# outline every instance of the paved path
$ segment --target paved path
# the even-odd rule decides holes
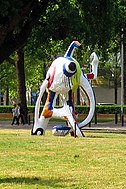
[[[98,124],[91,123],[91,126],[88,125],[82,129],[83,131],[96,132],[113,132],[122,133],[126,133],[126,123],[124,123],[124,126],[121,126],[121,123],[116,124],[113,122],[105,122],[103,123],[96,123]],[[13,125],[12,127],[11,122],[12,121],[0,121],[0,129],[26,129],[31,130],[33,125],[34,124],[28,125],[29,124],[23,125],[20,124],[19,126],[17,125]],[[52,129],[53,126],[58,125],[65,125],[65,122],[58,122],[50,121],[47,128],[50,129]]]
[[[122,123],[115,124],[113,121],[111,122],[98,123],[96,124],[92,123],[90,128],[90,126],[83,127],[85,128],[81,129],[85,131],[96,132],[105,132],[120,133],[126,133],[126,124],[125,122],[123,127],[121,124]]]

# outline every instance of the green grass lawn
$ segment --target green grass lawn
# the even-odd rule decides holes
[[[5,189],[47,189],[59,188],[70,189],[126,189],[126,134],[98,133],[91,133],[85,132],[86,137],[82,138],[75,138],[70,136],[62,137],[52,136],[52,132],[48,130],[44,136],[30,136],[30,130],[9,130],[0,130],[0,188]]]

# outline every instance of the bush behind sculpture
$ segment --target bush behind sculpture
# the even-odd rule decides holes
[[[121,111],[121,106],[119,105],[96,105],[96,110],[95,112],[99,114],[111,114],[120,113]],[[88,108],[89,110],[88,106],[82,106],[79,105],[75,106],[75,108],[78,114],[87,114],[88,112]],[[0,106],[0,113],[12,113],[12,110],[13,106]],[[34,108],[36,107],[33,106],[29,106],[27,107],[28,109],[28,113],[32,113],[34,112]],[[124,107],[124,113],[126,113],[126,104]],[[43,109],[42,105],[41,107],[41,111]],[[58,105],[57,108],[59,107]]]

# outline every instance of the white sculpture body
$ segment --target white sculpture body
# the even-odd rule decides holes
[[[43,135],[47,127],[49,121],[52,117],[65,119],[67,121],[68,125],[74,133],[74,136],[83,137],[84,135],[81,130],[81,128],[82,128],[90,122],[94,114],[95,108],[95,99],[94,94],[92,88],[88,79],[96,79],[97,75],[98,59],[96,54],[94,51],[91,55],[91,60],[92,72],[86,75],[83,74],[80,67],[79,63],[72,57],[75,48],[79,48],[81,44],[77,41],[73,41],[70,45],[66,53],[65,53],[64,57],[60,57],[54,60],[49,69],[46,75],[46,77],[42,84],[40,88],[40,92],[36,103],[35,110],[34,125],[32,131],[32,135]],[[86,93],[89,99],[90,109],[87,117],[82,122],[78,123],[76,119],[73,101],[72,98],[74,92],[75,92],[79,85],[82,87],[82,88]],[[62,108],[54,108],[54,103],[56,98],[58,94],[61,94],[63,98],[64,103]],[[43,94],[46,89],[48,90],[48,93],[45,105],[44,106],[41,115],[39,115],[41,98],[42,98]]]

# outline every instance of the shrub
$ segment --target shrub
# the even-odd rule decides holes
[[[95,111],[96,113],[103,114],[111,114],[120,113],[121,111],[121,106],[119,105],[97,105]],[[76,106],[75,107],[75,108],[78,114],[87,114],[89,109],[89,107],[87,106],[82,106],[78,105]],[[0,113],[12,113],[12,110],[13,106],[0,106]],[[28,113],[34,113],[35,109],[35,107],[33,106],[28,106]],[[126,113],[126,106],[124,106],[124,113]],[[40,112],[42,111],[43,107],[42,105],[40,108]]]

